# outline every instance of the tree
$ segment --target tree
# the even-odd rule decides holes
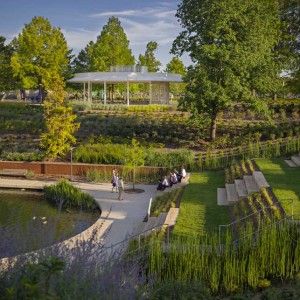
[[[131,147],[126,154],[125,163],[125,169],[126,169],[133,172],[133,190],[135,189],[135,185],[136,169],[138,167],[144,166],[145,160],[145,154],[144,150],[136,139],[132,139]]]
[[[91,71],[91,63],[89,55],[89,49],[93,47],[94,44],[91,40],[88,45],[84,48],[86,49],[81,50],[77,56],[74,60],[72,64],[72,68],[74,73],[78,73],[87,72]]]
[[[139,56],[139,60],[138,65],[147,67],[149,72],[158,72],[160,68],[161,64],[161,62],[155,58],[155,51],[156,51],[158,47],[158,43],[154,41],[151,41],[147,44],[145,54]]]
[[[41,146],[45,151],[46,158],[54,159],[59,156],[62,157],[69,152],[71,148],[76,142],[75,133],[79,128],[79,124],[74,121],[76,121],[76,117],[71,108],[65,101],[64,81],[58,76],[56,76],[51,78],[51,83],[46,85],[46,87],[49,92],[46,99],[43,104],[44,108],[44,115],[46,126],[46,131],[41,136]]]
[[[134,65],[135,59],[129,46],[129,41],[124,31],[118,18],[114,17],[110,17],[108,22],[103,28],[101,34],[97,37],[97,41],[93,45],[89,46],[87,50],[91,66],[92,71],[109,71],[111,66],[124,65]]]
[[[277,1],[261,0],[247,0],[243,1],[233,0],[183,0],[179,6],[177,15],[184,29],[174,42],[172,52],[180,55],[185,52],[189,53],[194,64],[189,69],[186,77],[187,85],[187,92],[182,104],[197,114],[202,114],[210,119],[210,136],[213,141],[216,136],[218,114],[228,107],[234,101],[250,102],[257,109],[262,108],[261,103],[254,96],[253,90],[259,92],[265,89],[272,90],[274,75],[279,76],[278,64],[274,63],[272,51],[278,43],[280,25],[279,14],[279,9]]]
[[[49,20],[42,17],[34,17],[30,23],[26,24],[16,40],[15,44],[16,48],[11,60],[11,64],[13,71],[15,77],[19,78],[24,88],[31,89],[40,87],[44,89],[48,86],[54,76],[63,78],[64,74],[68,73],[69,59],[69,53],[66,41],[60,29],[51,26]]]
[[[187,70],[182,61],[179,57],[173,57],[166,67],[166,72],[169,73],[173,73],[182,75],[183,78],[186,74]],[[171,83],[170,86],[170,92],[178,98],[184,93],[185,87],[186,85],[183,83]]]
[[[5,37],[1,36],[0,37],[0,91],[4,91],[13,89],[17,86],[16,80],[13,79],[13,73],[12,69],[10,65],[10,61],[14,50],[12,44],[5,45]]]

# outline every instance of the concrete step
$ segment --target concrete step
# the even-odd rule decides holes
[[[168,213],[165,221],[164,225],[173,226],[175,225],[179,212],[179,208],[171,208]]]
[[[294,168],[295,167],[299,167],[291,160],[285,160],[286,164],[290,167]]]
[[[146,236],[150,234],[151,234],[152,229],[155,229],[157,220],[159,218],[155,217],[149,217],[148,221],[145,226],[143,230],[141,232]]]
[[[255,192],[259,192],[260,189],[259,188],[255,181],[254,177],[251,175],[246,175],[243,177],[244,179],[247,191],[248,194],[255,193]]]
[[[220,206],[228,206],[229,204],[229,202],[227,200],[227,196],[226,189],[224,188],[218,188],[217,191],[217,204]]]
[[[291,160],[298,166],[300,166],[300,156],[295,156],[297,155],[293,156],[292,155]]]
[[[227,199],[229,203],[234,203],[238,201],[239,199],[239,197],[236,190],[235,185],[236,184],[226,184],[225,187],[226,189]]]
[[[259,188],[266,188],[270,187],[270,186],[267,181],[262,172],[258,171],[254,171],[253,174],[254,179],[256,183]]]
[[[157,219],[156,225],[159,226],[163,226],[165,222],[167,217],[167,213],[161,213]]]
[[[247,190],[246,187],[244,180],[238,179],[236,180],[235,181],[235,185],[237,193],[239,197],[240,198],[244,198],[248,196]]]

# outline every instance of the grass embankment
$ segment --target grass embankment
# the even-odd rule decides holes
[[[285,211],[289,216],[293,212],[296,217],[300,215],[300,199],[299,201],[300,193],[300,168],[292,168],[287,165],[286,164],[283,159],[256,159],[256,163],[264,174],[268,182],[272,188],[275,195],[277,197]]]
[[[224,186],[224,171],[208,171],[200,174],[198,173],[192,173],[190,179],[190,184],[185,189],[181,200],[179,216],[173,232],[174,237],[188,237],[192,236],[203,235],[211,230],[217,229],[217,226],[221,224],[225,224],[229,223],[229,215],[226,207],[218,206],[217,203],[217,188]]]

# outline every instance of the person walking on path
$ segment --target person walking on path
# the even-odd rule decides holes
[[[115,191],[114,190],[115,188],[117,193],[118,191],[118,185],[117,187],[118,182],[118,178],[116,170],[113,170],[112,179],[111,181],[112,185],[112,190],[111,192]]]
[[[118,181],[118,192],[119,190],[118,200],[124,200],[122,197],[122,195],[124,191],[124,183],[122,177],[120,177]]]

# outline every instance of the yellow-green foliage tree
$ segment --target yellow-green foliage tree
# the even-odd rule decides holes
[[[67,43],[60,29],[52,26],[48,19],[41,17],[34,17],[30,23],[26,24],[22,31],[14,42],[15,51],[11,59],[11,65],[13,70],[14,76],[20,80],[23,88],[30,89],[42,88],[43,90],[47,90],[47,86],[54,76],[58,75],[62,77],[67,73],[69,62],[69,52]]]
[[[76,116],[73,112],[71,107],[66,103],[65,99],[64,82],[59,76],[53,76],[51,83],[46,86],[46,87],[49,92],[46,99],[43,104],[44,108],[44,115],[46,126],[46,130],[41,137],[41,146],[45,151],[45,156],[49,159],[54,159],[58,157],[62,157],[68,153],[73,145],[76,143],[75,133],[79,127],[79,123],[76,123]]]

